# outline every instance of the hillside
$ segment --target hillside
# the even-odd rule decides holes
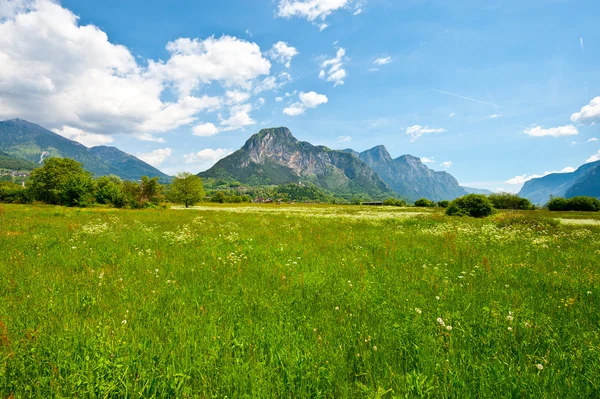
[[[0,169],[12,170],[19,171],[29,171],[33,169],[37,166],[34,162],[32,162],[15,157],[1,151],[0,152]]]
[[[198,176],[236,180],[247,185],[274,185],[303,182],[312,183],[339,196],[349,197],[359,195],[366,195],[376,199],[394,195],[392,191],[369,166],[351,154],[340,151],[335,151],[323,146],[317,146],[297,140],[286,127],[261,130],[250,138],[242,148],[218,162],[210,169]]]

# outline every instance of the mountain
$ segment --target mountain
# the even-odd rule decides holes
[[[594,195],[598,190],[600,183],[598,179],[598,168],[600,165],[600,161],[596,161],[582,166],[572,173],[556,173],[527,181],[519,193],[519,196],[529,199],[532,203],[540,205],[546,204],[549,200],[551,196],[569,198],[578,195],[586,195],[600,197],[599,195]]]
[[[426,198],[434,201],[451,200],[466,194],[465,190],[459,186],[458,182],[453,176],[446,172],[436,172],[424,165],[419,158],[409,155],[404,155],[393,159],[385,147],[380,145],[359,154],[358,157],[373,169],[390,188],[400,195],[412,201],[422,198]],[[350,153],[357,153],[350,150],[344,150]]]
[[[0,150],[11,156],[39,164],[46,158],[55,156],[71,158],[83,164],[85,169],[93,173],[97,176],[113,174],[125,179],[138,180],[144,175],[151,177],[157,176],[163,181],[168,181],[170,177],[142,161],[115,148],[103,146],[88,148],[77,142],[68,139],[30,122],[18,119],[0,122]]]
[[[236,180],[247,185],[274,185],[303,182],[309,182],[340,196],[350,197],[356,195],[367,195],[373,198],[381,198],[395,195],[392,191],[369,166],[353,155],[342,151],[335,151],[323,146],[314,146],[310,143],[298,141],[286,127],[262,129],[247,141],[242,148],[218,162],[210,169],[198,175],[202,177]]]
[[[28,171],[33,170],[37,166],[35,163],[21,159],[15,157],[1,151],[0,152],[0,169],[12,170],[19,171]]]
[[[489,195],[494,193],[491,190],[474,188],[462,186],[460,187],[468,194],[478,194]]]

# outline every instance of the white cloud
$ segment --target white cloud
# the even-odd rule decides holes
[[[160,166],[168,157],[172,155],[172,148],[165,148],[163,149],[159,149],[146,153],[138,154],[137,157],[147,163],[155,167]]]
[[[446,129],[442,128],[431,128],[427,126],[415,125],[410,127],[405,128],[406,133],[412,137],[411,141],[415,141],[420,137],[425,134],[434,134],[443,133],[447,131]]]
[[[600,160],[600,149],[596,154],[587,159],[586,162],[587,163],[598,161]]]
[[[546,176],[550,174],[561,173],[573,173],[576,169],[572,167],[566,167],[559,171],[547,171],[541,175],[536,174],[530,175],[525,174],[516,176],[504,182],[507,184],[516,185],[521,185],[528,181],[536,178],[540,178]]]
[[[255,86],[254,93],[258,94],[264,91],[275,91],[292,81],[292,76],[285,72],[281,72],[278,76],[270,76],[264,79]]]
[[[201,39],[181,38],[167,44],[169,57],[166,61],[146,60],[138,61],[126,47],[111,43],[105,32],[92,25],[81,26],[77,16],[56,2],[49,0],[0,0],[0,119],[18,117],[35,121],[51,129],[79,129],[90,134],[109,134],[122,133],[147,138],[153,133],[162,133],[197,121],[201,112],[211,112],[222,107],[244,102],[243,98],[224,95],[224,99],[198,94],[203,87],[217,83],[224,89],[234,92],[249,91],[259,81],[258,87],[263,91],[269,88],[260,86],[261,78],[270,74],[271,64],[262,54],[257,44],[229,36]],[[275,80],[275,89],[291,79],[288,74],[280,74]],[[169,94],[175,94],[175,100],[166,103]]]
[[[336,11],[349,6],[356,1],[350,0],[279,0],[277,16],[289,18],[292,17],[298,17],[305,18],[309,21],[314,21],[318,19],[325,20],[326,17]]]
[[[219,160],[233,153],[233,151],[229,149],[222,149],[205,149],[198,152],[184,155],[184,161],[186,164],[201,163],[208,162],[212,163],[211,166]]]
[[[431,158],[427,157],[424,157],[420,158],[423,163],[435,163],[435,161],[433,157]]]
[[[283,101],[283,97],[279,97],[281,96],[275,98],[276,103],[277,102],[279,102]]]
[[[447,169],[451,167],[452,166],[452,162],[451,161],[448,161],[441,163],[440,167]]]
[[[530,136],[537,137],[542,137],[547,136],[556,137],[576,135],[579,133],[576,127],[572,125],[567,125],[559,127],[551,128],[544,128],[540,126],[535,126],[524,130],[523,133]]]
[[[200,123],[193,128],[193,135],[195,136],[204,137],[208,137],[213,136],[219,133],[219,131],[217,127],[212,123]]]
[[[326,95],[320,94],[313,91],[306,93],[302,92],[298,95],[303,105],[307,108],[315,108],[320,105],[328,102],[328,99]]]
[[[339,136],[337,140],[338,143],[348,143],[352,141],[352,137],[350,136]]]
[[[584,42],[582,37],[580,37],[580,48],[582,52],[583,52],[585,48],[584,46]]]
[[[290,116],[297,116],[302,114],[306,111],[302,103],[295,103],[290,106],[284,109],[283,113]]]
[[[229,118],[221,121],[221,131],[233,131],[245,128],[244,127],[256,124],[256,121],[251,118],[249,114],[252,108],[249,104],[244,104],[232,107]]]
[[[300,102],[297,102],[288,107],[283,110],[283,113],[290,116],[297,116],[303,114],[307,109],[311,108],[315,108],[322,104],[329,102],[327,96],[312,91],[307,93],[301,91],[299,95]]]
[[[63,128],[59,129],[54,129],[53,131],[58,134],[64,137],[78,142],[88,147],[107,144],[113,142],[112,137],[104,135],[90,133],[83,130],[67,126],[63,126]]]
[[[148,133],[144,133],[136,136],[137,140],[146,141],[160,143],[166,143],[166,140],[162,138],[153,136],[153,135]]]
[[[594,138],[596,137],[592,138],[591,138],[586,141],[588,142],[597,142],[598,140],[598,138]]]
[[[250,93],[235,90],[225,91],[225,96],[228,103],[229,104],[237,104],[246,102],[250,97]]]
[[[369,68],[368,71],[371,72],[375,72],[380,70],[380,68]]]
[[[373,64],[376,65],[380,66],[392,63],[392,57],[388,56],[380,58],[379,58],[374,61]]]
[[[323,31],[329,27],[329,25],[325,23],[323,23],[318,25],[319,29],[319,31]]]
[[[347,74],[346,70],[343,68],[346,53],[345,49],[340,47],[337,51],[335,58],[324,61],[321,65],[321,70],[318,78],[325,79],[330,82],[334,82],[334,87],[339,85],[343,85]]]
[[[280,41],[275,43],[272,48],[267,54],[270,58],[277,62],[284,64],[286,68],[290,68],[292,59],[295,56],[299,54],[296,48],[289,46],[286,42]]]
[[[362,14],[363,12],[364,11],[360,8],[358,9],[352,14],[356,16]]]
[[[454,113],[450,113],[449,116],[449,117],[453,117],[457,114],[453,112]]]
[[[503,116],[502,114],[495,113],[487,117],[490,119],[494,119],[499,118]]]
[[[591,100],[589,104],[583,107],[580,112],[574,113],[571,117],[571,121],[576,123],[591,124],[600,121],[600,95]]]

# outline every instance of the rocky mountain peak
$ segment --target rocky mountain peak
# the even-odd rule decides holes
[[[363,152],[362,155],[365,159],[369,159],[375,162],[384,162],[391,161],[392,158],[384,145],[379,145]]]

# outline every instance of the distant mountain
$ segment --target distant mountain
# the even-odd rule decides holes
[[[17,158],[1,151],[0,152],[0,169],[12,170],[17,171],[30,171],[34,169],[37,165],[33,162]]]
[[[46,158],[55,156],[71,158],[83,164],[85,169],[93,173],[97,176],[113,174],[125,179],[134,180],[140,179],[144,175],[151,177],[157,176],[163,181],[168,181],[170,177],[155,168],[140,160],[113,147],[98,147],[88,148],[77,142],[68,139],[33,123],[18,119],[0,122],[0,150],[14,157],[39,164]]]
[[[494,193],[491,190],[474,188],[469,187],[461,186],[463,190],[465,190],[466,193],[471,194],[478,194],[489,195]]]
[[[597,193],[600,186],[600,181],[598,177],[600,161],[596,161],[582,166],[572,173],[556,173],[527,181],[519,193],[519,196],[527,198],[533,203],[539,205],[543,205],[547,203],[551,196],[570,198],[574,196],[580,195],[600,197]]]
[[[368,195],[373,198],[381,198],[395,195],[392,191],[369,166],[353,155],[342,151],[335,151],[323,146],[314,146],[310,143],[298,141],[286,127],[262,130],[251,137],[242,148],[218,162],[210,169],[198,176],[225,179],[232,179],[248,185],[274,185],[303,182],[309,182],[340,196]]]
[[[409,155],[404,155],[393,159],[385,147],[380,145],[358,154],[359,158],[372,168],[388,186],[401,196],[412,201],[422,198],[426,198],[434,201],[449,200],[465,195],[465,191],[454,177],[446,172],[436,172],[424,165],[419,158]],[[357,154],[354,150],[343,150],[347,153]]]

